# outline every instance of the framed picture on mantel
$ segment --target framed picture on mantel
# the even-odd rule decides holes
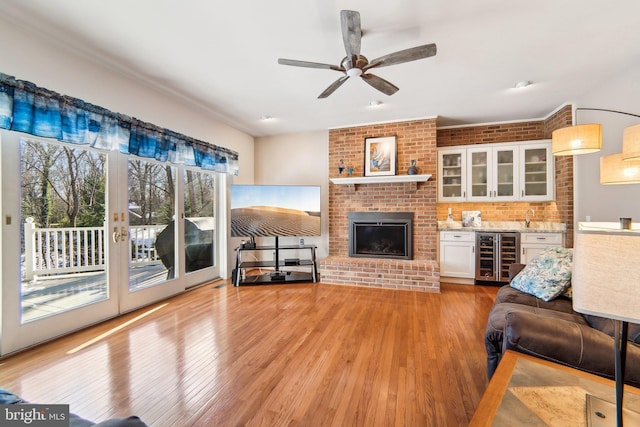
[[[397,145],[396,136],[365,138],[365,159],[364,176],[384,176],[396,174],[396,165]]]

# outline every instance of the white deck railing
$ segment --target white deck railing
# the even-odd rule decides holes
[[[27,218],[24,227],[25,252],[24,257],[24,280],[31,280],[36,276],[67,273],[76,273],[105,270],[107,236],[105,227],[37,228],[31,218]],[[155,237],[167,225],[152,225],[148,226],[135,226],[129,227],[130,244],[129,248],[131,267],[144,265],[159,264],[160,260],[155,251]]]

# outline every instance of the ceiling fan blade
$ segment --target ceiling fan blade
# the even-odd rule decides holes
[[[344,75],[344,76],[334,82],[318,96],[318,100],[319,99],[327,98],[330,95],[344,83],[349,77],[348,75]]]
[[[382,78],[370,73],[368,73],[361,76],[364,81],[376,89],[387,95],[392,95],[397,92],[399,88]]]
[[[345,70],[343,67],[329,64],[313,62],[294,60],[279,58],[278,61],[279,64],[284,65],[303,67],[309,68],[330,69],[344,72]]]
[[[358,11],[342,10],[340,14],[341,18],[341,27],[345,49],[348,57],[356,56],[360,55],[362,34],[360,16]]]
[[[395,52],[381,57],[371,61],[365,70],[375,67],[381,67],[413,61],[430,57],[436,55],[437,49],[435,43],[424,45]]]

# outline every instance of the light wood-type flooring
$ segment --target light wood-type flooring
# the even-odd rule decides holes
[[[440,294],[335,285],[320,283],[235,287],[222,280],[0,360],[0,385],[34,403],[66,403],[78,415],[97,421],[116,416],[138,415],[150,426],[412,426],[467,426],[487,385],[483,338],[486,319],[498,287],[444,284]]]

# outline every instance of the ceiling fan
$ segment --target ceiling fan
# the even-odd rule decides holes
[[[432,43],[391,53],[378,58],[370,62],[366,57],[360,54],[362,34],[359,11],[342,10],[340,14],[343,40],[347,56],[338,65],[278,58],[278,64],[310,68],[331,69],[345,74],[334,82],[317,97],[326,98],[342,85],[349,77],[360,77],[367,83],[376,89],[387,95],[392,95],[400,89],[381,77],[368,72],[370,69],[404,63],[433,56],[437,53],[436,45]]]

